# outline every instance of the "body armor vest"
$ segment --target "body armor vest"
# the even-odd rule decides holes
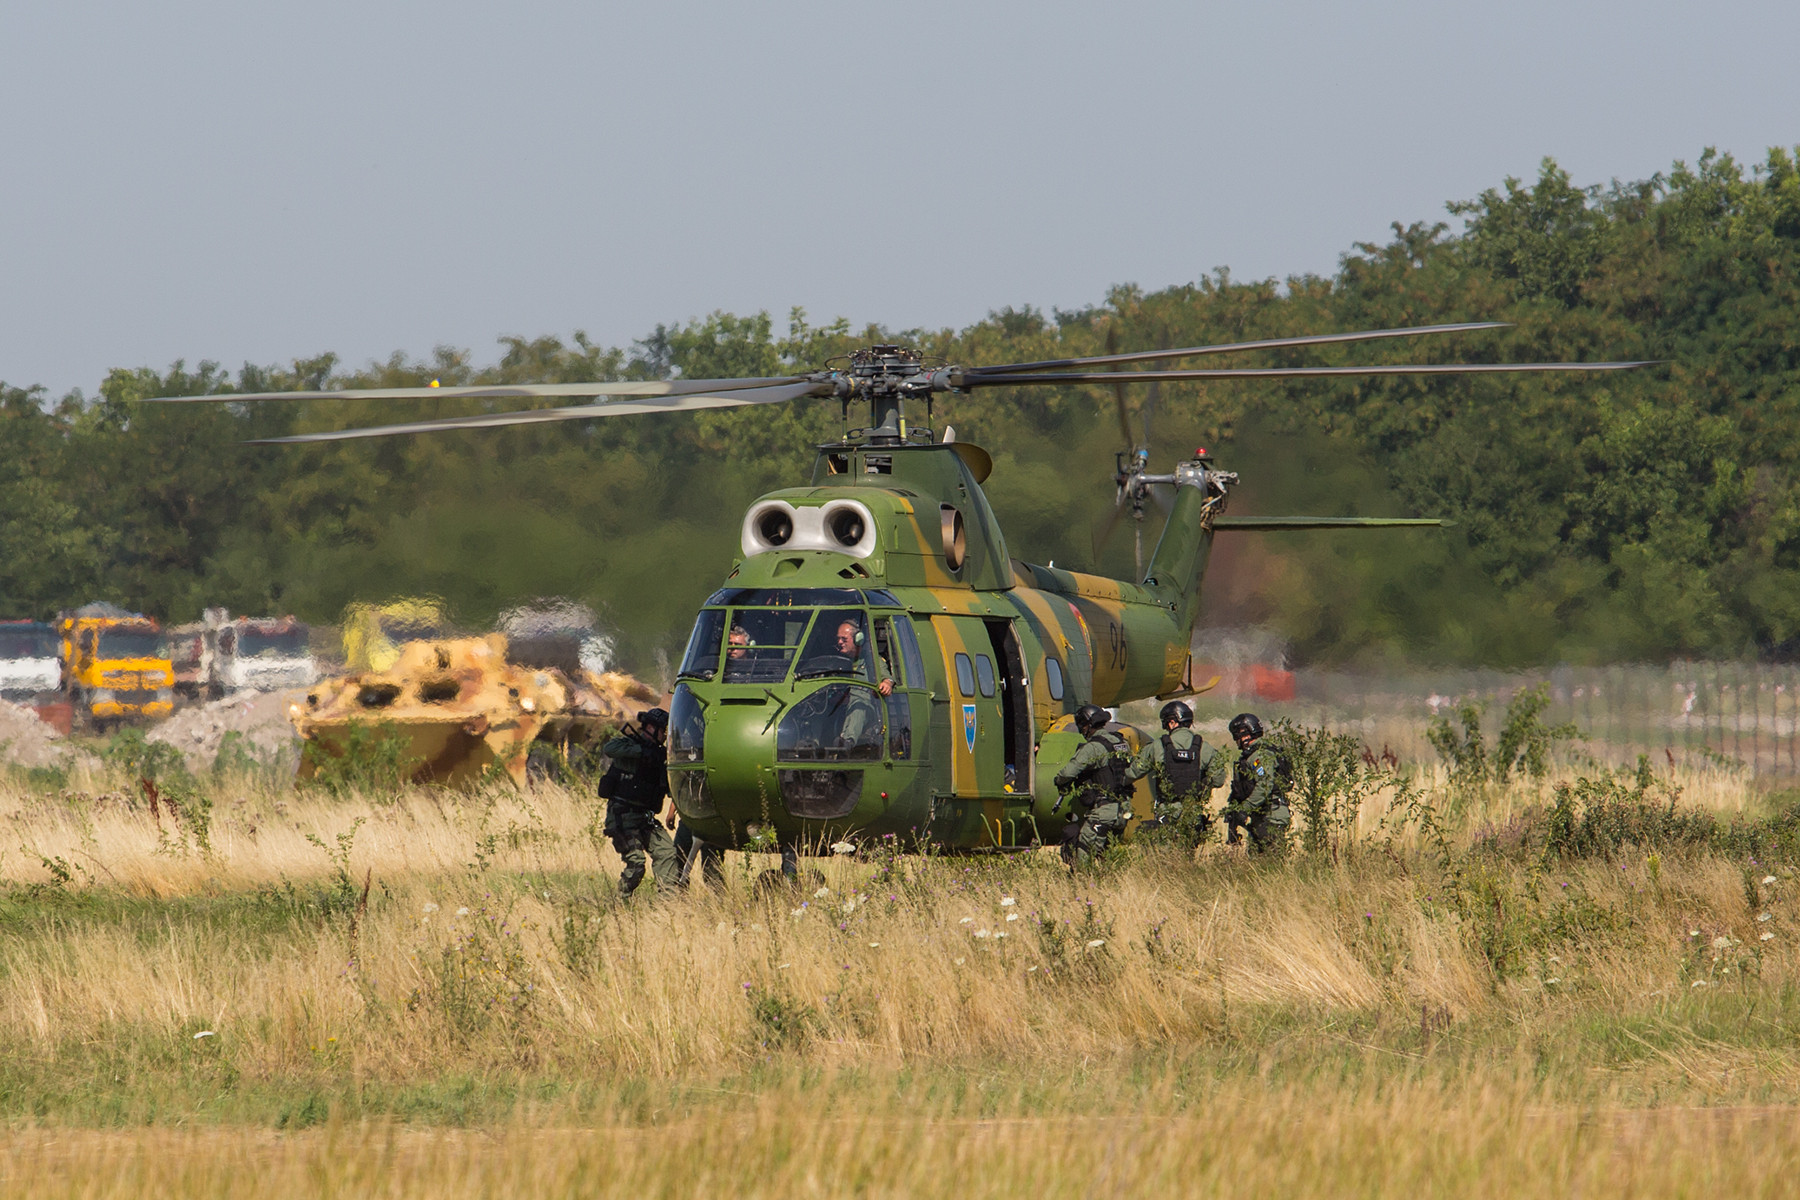
[[[1130,762],[1130,751],[1120,735],[1102,730],[1090,736],[1087,741],[1097,742],[1109,752],[1107,758],[1089,768],[1081,781],[1081,789],[1091,797],[1088,802],[1094,804],[1121,797],[1127,793],[1129,786],[1126,777],[1126,770]],[[1103,797],[1095,793],[1104,793]]]
[[[1199,794],[1202,779],[1201,742],[1197,737],[1185,748],[1175,746],[1171,731],[1164,734],[1161,740],[1163,752],[1162,766],[1165,794],[1163,799],[1167,801],[1185,800]]]
[[[639,808],[654,809],[659,808],[667,787],[666,756],[659,746],[638,758],[615,760],[611,770],[614,774],[612,798],[619,803]]]

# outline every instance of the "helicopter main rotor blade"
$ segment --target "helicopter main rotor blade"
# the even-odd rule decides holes
[[[200,395],[153,397],[143,402],[154,403],[221,402],[287,400],[356,399],[399,400],[457,398],[496,399],[569,398],[609,395],[642,396],[680,396],[727,388],[737,390],[772,387],[795,383],[808,377],[801,376],[730,379],[624,381],[534,385],[495,385],[353,389],[243,393],[212,393]]]
[[[1122,372],[1069,372],[1010,375],[964,375],[959,388],[1037,384],[1075,384],[1297,377],[1312,377],[1512,373],[1564,371],[1589,373],[1634,369],[1658,364],[1654,361],[1509,364],[1401,364],[1358,366],[1277,368],[1239,368]]]
[[[468,429],[493,428],[539,423],[621,416],[692,411],[706,409],[778,403],[810,395],[830,395],[832,384],[803,380],[783,386],[740,389],[721,389],[708,394],[688,394],[659,399],[628,400],[588,405],[436,419],[398,424],[249,440],[246,444],[266,445],[333,441]]]
[[[969,376],[1013,373],[1057,368],[1153,361],[1193,356],[1290,347],[1320,345],[1457,332],[1466,332],[1510,327],[1508,322],[1470,322],[1463,323],[1272,339],[1174,349],[1116,354],[1109,351],[1106,355],[969,368],[964,373]]]
[[[1249,531],[1270,532],[1357,528],[1427,527],[1452,525],[1454,521],[1438,518],[1315,517],[1309,516],[1237,517],[1221,516],[1214,519],[1211,527],[1216,531]]]

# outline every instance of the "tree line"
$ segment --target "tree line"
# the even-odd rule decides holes
[[[1225,271],[1155,293],[1124,285],[1077,311],[1006,306],[966,329],[909,330],[721,313],[655,329],[627,348],[553,336],[504,338],[491,365],[458,348],[350,368],[330,354],[269,366],[113,369],[93,397],[0,384],[0,616],[37,616],[97,598],[183,621],[207,605],[333,621],[348,601],[404,594],[440,595],[473,627],[519,600],[555,594],[588,601],[605,613],[631,666],[678,652],[693,610],[730,568],[740,511],[760,492],[808,478],[814,447],[843,428],[834,402],[286,447],[244,446],[247,438],[480,410],[470,401],[142,405],[144,396],[242,391],[778,374],[813,367],[871,341],[899,341],[946,360],[977,364],[1455,321],[1510,321],[1497,333],[1268,352],[1231,362],[1301,366],[1375,362],[1648,359],[1659,365],[1626,374],[1238,381],[1163,386],[1149,423],[1157,470],[1202,444],[1244,480],[1233,511],[1440,515],[1456,521],[1447,532],[1221,536],[1202,620],[1276,626],[1306,662],[1429,660],[1499,665],[1706,656],[1793,657],[1800,649],[1800,153],[1777,149],[1753,167],[1712,151],[1644,181],[1579,187],[1556,164],[1447,207],[1451,221],[1394,226],[1388,241],[1354,245],[1333,274],[1241,282]],[[1132,555],[1129,527],[1096,552],[1092,538],[1114,502],[1107,451],[1124,448],[1107,389],[998,389],[940,399],[934,417],[995,454],[990,493],[1017,556],[1127,575]],[[1132,396],[1134,437],[1141,435],[1148,396]]]

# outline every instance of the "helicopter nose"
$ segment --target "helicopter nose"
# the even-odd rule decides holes
[[[775,767],[776,728],[781,708],[769,697],[740,698],[722,698],[707,715],[706,756],[709,792],[720,817],[740,825],[772,819],[779,809],[779,785]]]

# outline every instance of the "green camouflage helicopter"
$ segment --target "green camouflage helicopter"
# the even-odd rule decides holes
[[[1080,743],[1071,716],[1078,707],[1193,694],[1191,638],[1212,540],[1218,532],[1438,525],[1435,519],[1226,516],[1227,499],[1238,475],[1218,469],[1203,449],[1161,476],[1148,473],[1149,448],[1133,445],[1122,385],[1219,379],[1618,370],[1641,363],[1454,364],[1117,371],[1120,366],[1203,355],[1494,329],[1488,322],[1358,332],[980,367],[929,364],[899,345],[873,345],[818,372],[784,377],[521,386],[415,388],[170,397],[217,400],[638,397],[267,439],[271,443],[323,441],[829,398],[869,406],[869,424],[819,448],[811,482],[760,497],[741,518],[741,555],[698,614],[670,703],[670,790],[684,821],[711,845],[816,847],[889,835],[960,851],[1016,849],[1054,840],[1061,827],[1052,777]],[[1114,387],[1128,450],[1119,457],[1117,506],[1140,520],[1153,484],[1174,489],[1161,537],[1134,579],[1112,579],[1015,559],[982,488],[993,464],[985,450],[930,427],[933,397],[989,387],[1102,383]],[[908,423],[907,404],[923,404],[925,423]]]

